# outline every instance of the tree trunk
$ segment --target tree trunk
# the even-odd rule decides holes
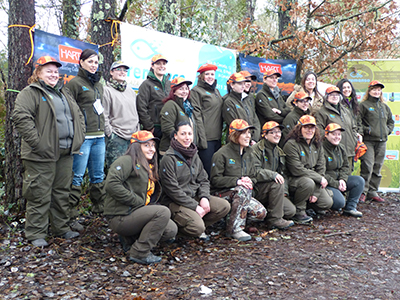
[[[81,0],[63,0],[62,3],[62,11],[63,15],[62,28],[62,35],[69,38],[78,39],[79,35],[79,26],[78,21],[80,17]]]
[[[113,44],[110,43],[114,40],[113,39],[111,31],[112,27],[112,20],[116,20],[115,11],[116,5],[114,0],[94,0],[93,3],[91,18],[91,28],[90,33],[92,42],[100,46],[100,63],[99,70],[103,72],[103,76],[107,81],[110,76],[109,71],[111,66],[114,59],[113,54]]]
[[[176,24],[175,19],[176,21],[176,16],[171,5],[176,4],[176,0],[162,0],[161,2],[160,0],[159,14],[157,30],[161,32],[169,33],[170,34],[174,34],[174,28]]]
[[[246,0],[246,11],[245,18],[248,18],[252,24],[254,21],[254,13],[256,5],[256,0]]]
[[[9,91],[6,94],[6,121],[5,144],[5,171],[6,185],[5,202],[7,205],[14,204],[12,211],[21,211],[24,207],[24,200],[22,197],[22,163],[20,157],[20,138],[12,123],[11,116],[18,93]],[[8,80],[7,85],[8,89],[20,91],[27,86],[27,81],[32,73],[32,63],[26,65],[31,53],[31,43],[29,33],[29,28],[21,27],[8,27]],[[35,4],[34,0],[9,0],[9,25],[26,25],[30,27],[35,24]]]
[[[290,23],[291,20],[290,17],[289,13],[291,8],[291,1],[288,0],[285,8],[279,7],[278,12],[279,31],[279,38],[282,37],[283,37],[283,31],[285,31]]]
[[[300,84],[302,78],[301,77],[301,73],[303,66],[303,59],[298,59],[297,62],[296,71],[295,82],[296,84]]]

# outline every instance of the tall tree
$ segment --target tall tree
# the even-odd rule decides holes
[[[174,28],[176,24],[176,9],[177,1],[175,0],[161,0],[160,3],[159,12],[158,25],[157,27],[158,31],[164,32],[167,33],[172,34],[176,33]]]
[[[110,75],[109,70],[113,61],[113,50],[115,34],[112,31],[117,24],[118,23],[113,24],[113,20],[117,20],[115,13],[116,5],[115,0],[94,0],[92,9],[91,18],[91,25],[90,32],[91,42],[100,45],[100,65],[99,70],[103,72],[104,79],[108,79]]]
[[[62,10],[63,14],[62,29],[62,35],[70,38],[77,39],[78,39],[79,35],[79,22],[80,14],[81,0],[62,0]]]
[[[7,81],[8,90],[6,94],[6,122],[5,145],[5,166],[6,188],[6,205],[17,203],[16,210],[24,206],[24,202],[22,196],[22,163],[20,157],[20,138],[12,123],[11,116],[17,95],[16,91],[20,91],[27,85],[27,81],[32,72],[32,63],[26,64],[30,56],[32,47],[29,32],[29,28],[35,24],[35,4],[34,0],[9,0],[9,11],[8,48],[8,83]],[[22,25],[27,27],[20,27]]]

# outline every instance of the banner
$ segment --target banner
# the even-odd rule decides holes
[[[360,101],[368,88],[368,84],[373,80],[378,80],[384,84],[383,95],[387,104],[391,109],[395,125],[394,129],[388,139],[384,165],[381,172],[383,177],[381,183],[381,188],[399,188],[400,176],[400,163],[399,159],[400,139],[400,60],[353,60],[348,62],[348,78],[352,83],[357,92],[357,98]]]
[[[168,59],[167,72],[171,74],[170,80],[176,77],[180,76],[193,82],[192,88],[197,82],[197,72],[198,67],[206,63],[216,64],[218,68],[216,72],[217,86],[222,95],[227,93],[226,82],[231,74],[236,73],[236,51],[199,42],[136,26],[125,23],[121,23],[121,58],[130,68],[128,72],[128,81],[136,90],[147,77],[151,64],[150,59],[157,54],[161,54]]]
[[[278,86],[282,91],[282,95],[289,95],[293,90],[295,81],[296,71],[296,60],[287,60],[279,59],[275,60],[249,56],[239,53],[239,59],[241,67],[241,70],[245,70],[249,72],[257,77],[257,82],[253,82],[253,92],[258,92],[262,88],[263,82],[263,74],[269,70],[272,69],[281,73],[282,75],[278,81]]]
[[[93,44],[86,43],[69,38],[52,34],[36,29],[34,35],[34,53],[33,60],[34,64],[41,56],[49,55],[57,59],[62,65],[59,69],[60,77],[64,78],[64,83],[66,83],[74,77],[75,77],[79,69],[79,59],[81,52],[85,49],[90,48],[98,53],[98,46]]]

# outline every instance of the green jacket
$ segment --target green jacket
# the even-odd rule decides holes
[[[165,151],[169,148],[170,144],[170,139],[171,135],[174,131],[177,124],[183,121],[187,121],[191,123],[193,130],[193,142],[199,149],[203,149],[207,148],[207,143],[205,135],[203,129],[205,128],[197,126],[200,121],[196,118],[196,114],[194,109],[190,118],[185,112],[183,104],[183,98],[175,97],[176,101],[172,100],[167,101],[164,105],[160,113],[161,129],[163,134],[161,139],[160,146],[160,151]],[[191,99],[188,100],[191,102]]]
[[[345,147],[348,156],[353,157],[355,154],[355,149],[357,142],[357,126],[353,118],[352,113],[339,102],[339,110],[333,107],[329,102],[325,100],[323,105],[315,114],[316,121],[322,137],[325,135],[325,128],[328,124],[332,123],[336,123],[346,130],[342,134],[342,138],[341,142]]]
[[[347,182],[348,176],[350,171],[349,164],[346,151],[344,146],[340,144],[336,146],[332,144],[325,138],[323,142],[324,153],[326,165],[326,171],[325,175],[328,182],[328,185],[335,188],[339,188],[339,180],[343,180]]]
[[[273,95],[269,87],[264,82],[262,89],[257,93],[255,102],[257,114],[262,125],[269,121],[273,121],[277,122],[281,124],[286,116],[291,110],[286,104],[280,91],[277,100]],[[280,110],[282,114],[278,114],[272,111],[272,108],[276,108]]]
[[[304,111],[298,107],[296,106],[292,106],[294,107],[292,111],[286,116],[282,124],[284,127],[282,131],[282,135],[280,143],[280,147],[281,145],[283,148],[284,142],[285,140],[290,131],[296,126],[300,118],[304,115],[310,114],[310,110]]]
[[[260,140],[260,123],[256,114],[255,109],[254,98],[254,94],[250,94],[242,99],[242,94],[232,91],[226,95],[222,98],[224,99],[222,112],[223,118],[229,128],[229,126],[232,121],[236,119],[242,119],[248,122],[249,125],[255,126],[254,132],[252,135],[252,139],[256,141]]]
[[[100,135],[104,133],[104,114],[98,115],[95,111],[93,105],[97,98],[103,101],[103,87],[101,83],[97,82],[93,85],[89,80],[84,69],[80,68],[79,69],[77,76],[72,79],[66,86],[71,92],[73,96],[80,108],[85,118],[86,130],[87,135]],[[101,76],[100,72],[97,73]]]
[[[257,174],[255,157],[253,155],[253,151],[250,147],[243,149],[243,154],[240,156],[240,145],[230,142],[221,148],[213,155],[211,173],[210,173],[212,192],[221,191],[226,191],[237,186],[237,181],[243,177],[247,176],[251,179],[254,186],[257,182]]]
[[[191,165],[189,165],[186,159],[177,151],[170,147],[160,162],[160,171],[161,182],[163,186],[163,191],[161,203],[167,206],[172,202],[195,211],[202,197],[209,199],[210,197],[210,185],[207,174],[197,153],[191,160]]]
[[[298,144],[295,139],[291,139],[287,141],[283,148],[283,150],[286,155],[286,169],[288,173],[289,177],[307,177],[312,179],[315,183],[320,184],[322,179],[325,175],[325,161],[324,156],[323,147],[317,148],[314,143],[307,144],[306,140],[302,138]]]
[[[21,149],[21,158],[25,160],[47,162],[53,162],[59,160],[59,142],[56,112],[51,97],[44,87],[39,82],[35,82],[26,87],[18,94],[12,116],[15,126],[22,138]],[[66,98],[69,104],[71,115],[73,119],[74,133],[71,149],[71,154],[78,154],[81,146],[85,138],[85,125],[83,116],[78,106],[67,88],[63,87],[60,91]]]
[[[212,86],[201,80],[199,80],[197,84],[190,92],[190,97],[192,104],[196,110],[200,111],[202,124],[204,128],[205,136],[206,141],[220,140],[222,135],[222,109],[223,101],[218,89],[215,88],[217,83],[216,80]]]
[[[158,79],[151,70],[148,74],[147,78],[139,87],[137,98],[137,109],[139,116],[139,121],[143,126],[143,130],[152,130],[155,126],[160,127],[160,121],[159,116],[163,105],[162,100],[168,96],[171,88],[171,83],[169,80],[170,75],[164,75],[162,81],[158,80]]]
[[[147,193],[149,176],[147,171],[138,164],[134,168],[131,156],[125,155],[118,158],[110,167],[105,183],[105,188],[107,195],[104,206],[104,215],[108,216],[129,215],[130,213],[138,208],[145,206]],[[161,186],[157,181],[155,184],[155,191],[151,197],[150,204],[156,203],[161,193]]]
[[[380,102],[379,98],[376,98],[369,96],[368,99],[360,103],[360,112],[359,117],[361,121],[362,126],[359,132],[363,137],[363,141],[369,141],[373,142],[378,141],[387,141],[389,134],[393,131],[394,127],[394,122],[391,111],[388,105],[384,103]]]

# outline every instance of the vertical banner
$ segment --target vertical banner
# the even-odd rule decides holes
[[[253,92],[258,92],[262,88],[263,82],[263,74],[269,70],[272,69],[281,73],[282,75],[278,81],[278,86],[282,91],[282,95],[289,95],[293,91],[295,80],[296,73],[296,69],[297,65],[295,60],[287,60],[279,59],[275,60],[249,56],[239,53],[239,58],[241,69],[249,72],[257,77],[257,82],[253,82]]]
[[[130,67],[127,80],[136,90],[147,77],[151,64],[150,59],[157,54],[161,54],[168,59],[167,72],[171,74],[170,80],[179,76],[194,82],[193,87],[197,82],[197,72],[198,67],[206,63],[216,64],[218,68],[216,72],[217,86],[222,95],[226,94],[226,82],[231,74],[236,72],[236,51],[183,38],[128,24],[126,23],[121,23],[121,56],[123,61]]]
[[[39,30],[35,30],[34,39],[34,51],[33,62],[35,62],[42,56],[48,55],[57,59],[62,65],[59,69],[60,75],[66,83],[74,77],[75,77],[79,69],[79,59],[81,52],[85,49],[90,48],[98,53],[98,46],[96,45],[79,41],[69,38],[52,34]]]
[[[352,83],[357,92],[357,98],[360,101],[367,90],[369,83],[373,80],[378,80],[384,84],[383,95],[385,102],[391,109],[395,124],[394,129],[388,139],[384,165],[381,172],[383,177],[381,183],[381,188],[399,188],[400,176],[400,163],[399,159],[400,141],[400,60],[353,60],[348,62],[348,78]]]

